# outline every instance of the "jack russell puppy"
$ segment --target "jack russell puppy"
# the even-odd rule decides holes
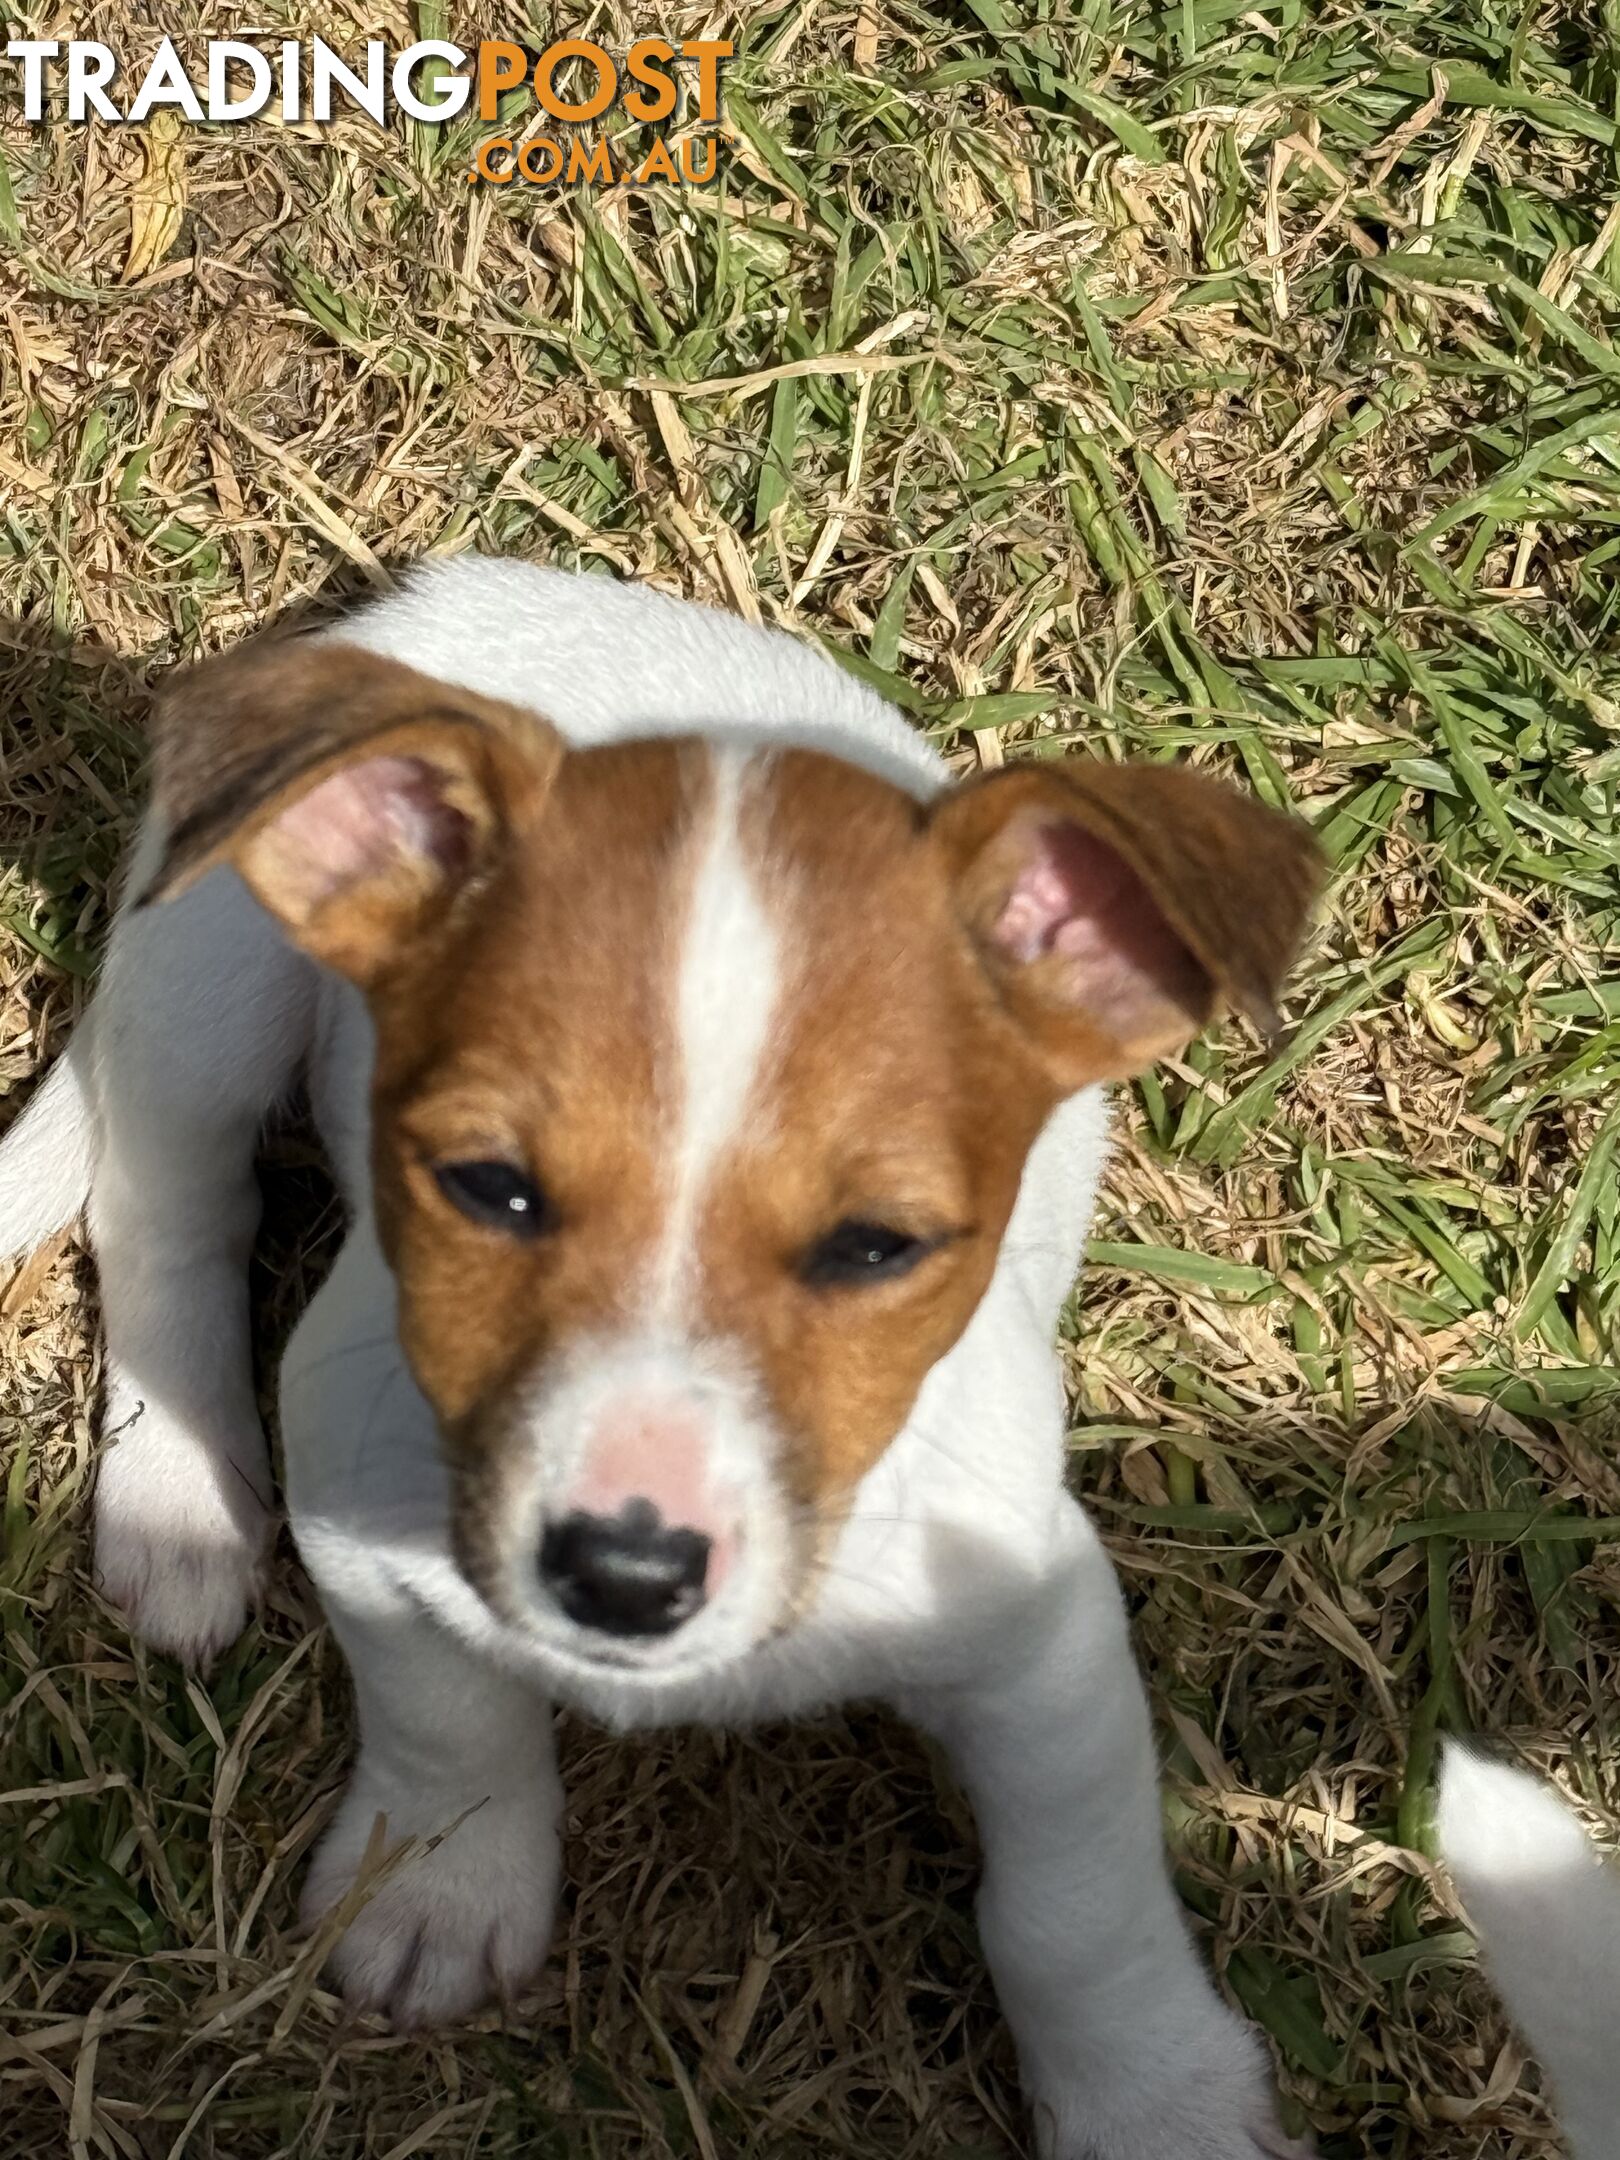
[[[0,1248],[20,1250],[87,1209],[106,1330],[105,1446],[95,1506],[98,1580],[151,1645],[204,1661],[239,1632],[272,1535],[270,1476],[251,1378],[245,1261],[256,1223],[255,1141],[301,1071],[352,1220],[342,1254],[290,1343],[279,1378],[286,1492],[297,1544],[354,1676],[359,1756],[304,1893],[312,1917],[350,1888],[382,1816],[391,1840],[444,1837],[387,1874],[340,1941],[334,1968],[349,2001],[412,2026],[437,2026],[528,1980],[546,1956],[558,1879],[559,1788],[547,1705],[561,1700],[614,1727],[787,1715],[857,1697],[885,1699],[944,1744],[975,1808],[985,1858],[978,1922],[1048,2160],[1249,2160],[1286,2153],[1260,2048],[1202,1969],[1163,1864],[1153,1742],[1118,1585],[1092,1525],[1064,1489],[1064,1405],[1051,1337],[1081,1260],[1106,1143],[1102,1084],[1184,1043],[1223,1003],[1267,1024],[1319,878],[1307,828],[1184,767],[1034,760],[961,785],[890,706],[789,637],[606,579],[469,558],[428,567],[338,628],[213,659],[167,684],[156,720],[155,792],[93,1009],[0,1157]]]

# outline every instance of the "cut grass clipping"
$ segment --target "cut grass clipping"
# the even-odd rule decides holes
[[[0,140],[0,606],[11,624],[0,718],[7,837],[0,1076],[20,1100],[83,1011],[140,782],[147,671],[231,641],[286,605],[321,609],[426,550],[493,549],[644,579],[795,628],[893,696],[965,768],[1057,753],[1187,755],[1309,815],[1336,869],[1277,1054],[1226,1028],[1122,1104],[1120,1160],[1062,1345],[1073,1393],[1074,1477],[1114,1543],[1162,1719],[1175,1864],[1224,1986],[1270,2033],[1293,2111],[1332,2155],[1551,2160],[1553,2128],[1427,1850],[1436,1737],[1486,1728],[1558,1772],[1601,1828],[1620,1801],[1620,1474],[1615,1461],[1620,995],[1616,985],[1620,420],[1617,9],[1500,0],[1354,8],[1305,0],[792,5],[593,13],[589,33],[735,36],[730,147],[714,190],[582,197],[468,187],[469,127],[25,128],[9,90]],[[1016,2082],[971,1934],[971,1825],[924,1755],[884,1720],[619,1745],[568,1727],[570,1902],[539,1994],[426,2044],[346,2019],[290,1932],[299,1868],[337,1789],[350,1716],[339,1661],[285,1552],[264,1615],[205,1685],[134,1649],[88,1588],[83,1530],[96,1376],[93,1286],[61,1247],[6,1289],[0,1855],[0,2154],[170,2160],[440,2156],[1001,2156],[1018,2149]],[[274,1141],[259,1289],[267,1358],[328,1256],[336,1225],[304,1141]],[[355,21],[275,6],[277,36],[442,35],[449,11],[391,6]],[[162,28],[197,46],[202,11],[110,5],[89,30],[139,66]],[[546,38],[580,25],[467,9],[452,32]]]

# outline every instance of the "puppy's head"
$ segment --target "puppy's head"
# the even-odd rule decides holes
[[[1223,1002],[1265,1021],[1316,883],[1315,850],[1302,827],[1184,768],[1029,764],[919,802],[858,768],[824,755],[674,738],[571,751],[536,717],[454,690],[358,649],[326,643],[247,652],[194,671],[170,690],[159,720],[158,797],[171,837],[155,898],[228,861],[299,945],[364,989],[376,1027],[373,1182],[380,1237],[399,1284],[405,1352],[443,1430],[460,1567],[493,1609],[568,1660],[675,1670],[736,1656],[794,1617],[855,1487],[903,1424],[925,1374],[959,1337],[989,1282],[1029,1146],[1058,1100],[1091,1082],[1129,1075],[1190,1037]]]

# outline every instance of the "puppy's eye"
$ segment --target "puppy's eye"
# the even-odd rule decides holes
[[[511,1163],[491,1159],[434,1165],[433,1174],[441,1191],[459,1211],[474,1222],[525,1240],[532,1240],[555,1225],[555,1213],[538,1183],[524,1171]]]
[[[799,1268],[800,1279],[812,1288],[866,1284],[903,1275],[934,1248],[934,1244],[885,1225],[864,1221],[846,1220],[815,1242],[803,1256]]]

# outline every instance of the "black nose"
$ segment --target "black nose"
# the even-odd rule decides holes
[[[656,1636],[674,1631],[702,1607],[710,1538],[688,1527],[666,1527],[656,1506],[640,1497],[627,1502],[615,1518],[575,1512],[545,1528],[540,1553],[540,1575],[565,1612],[578,1623],[617,1636]]]

